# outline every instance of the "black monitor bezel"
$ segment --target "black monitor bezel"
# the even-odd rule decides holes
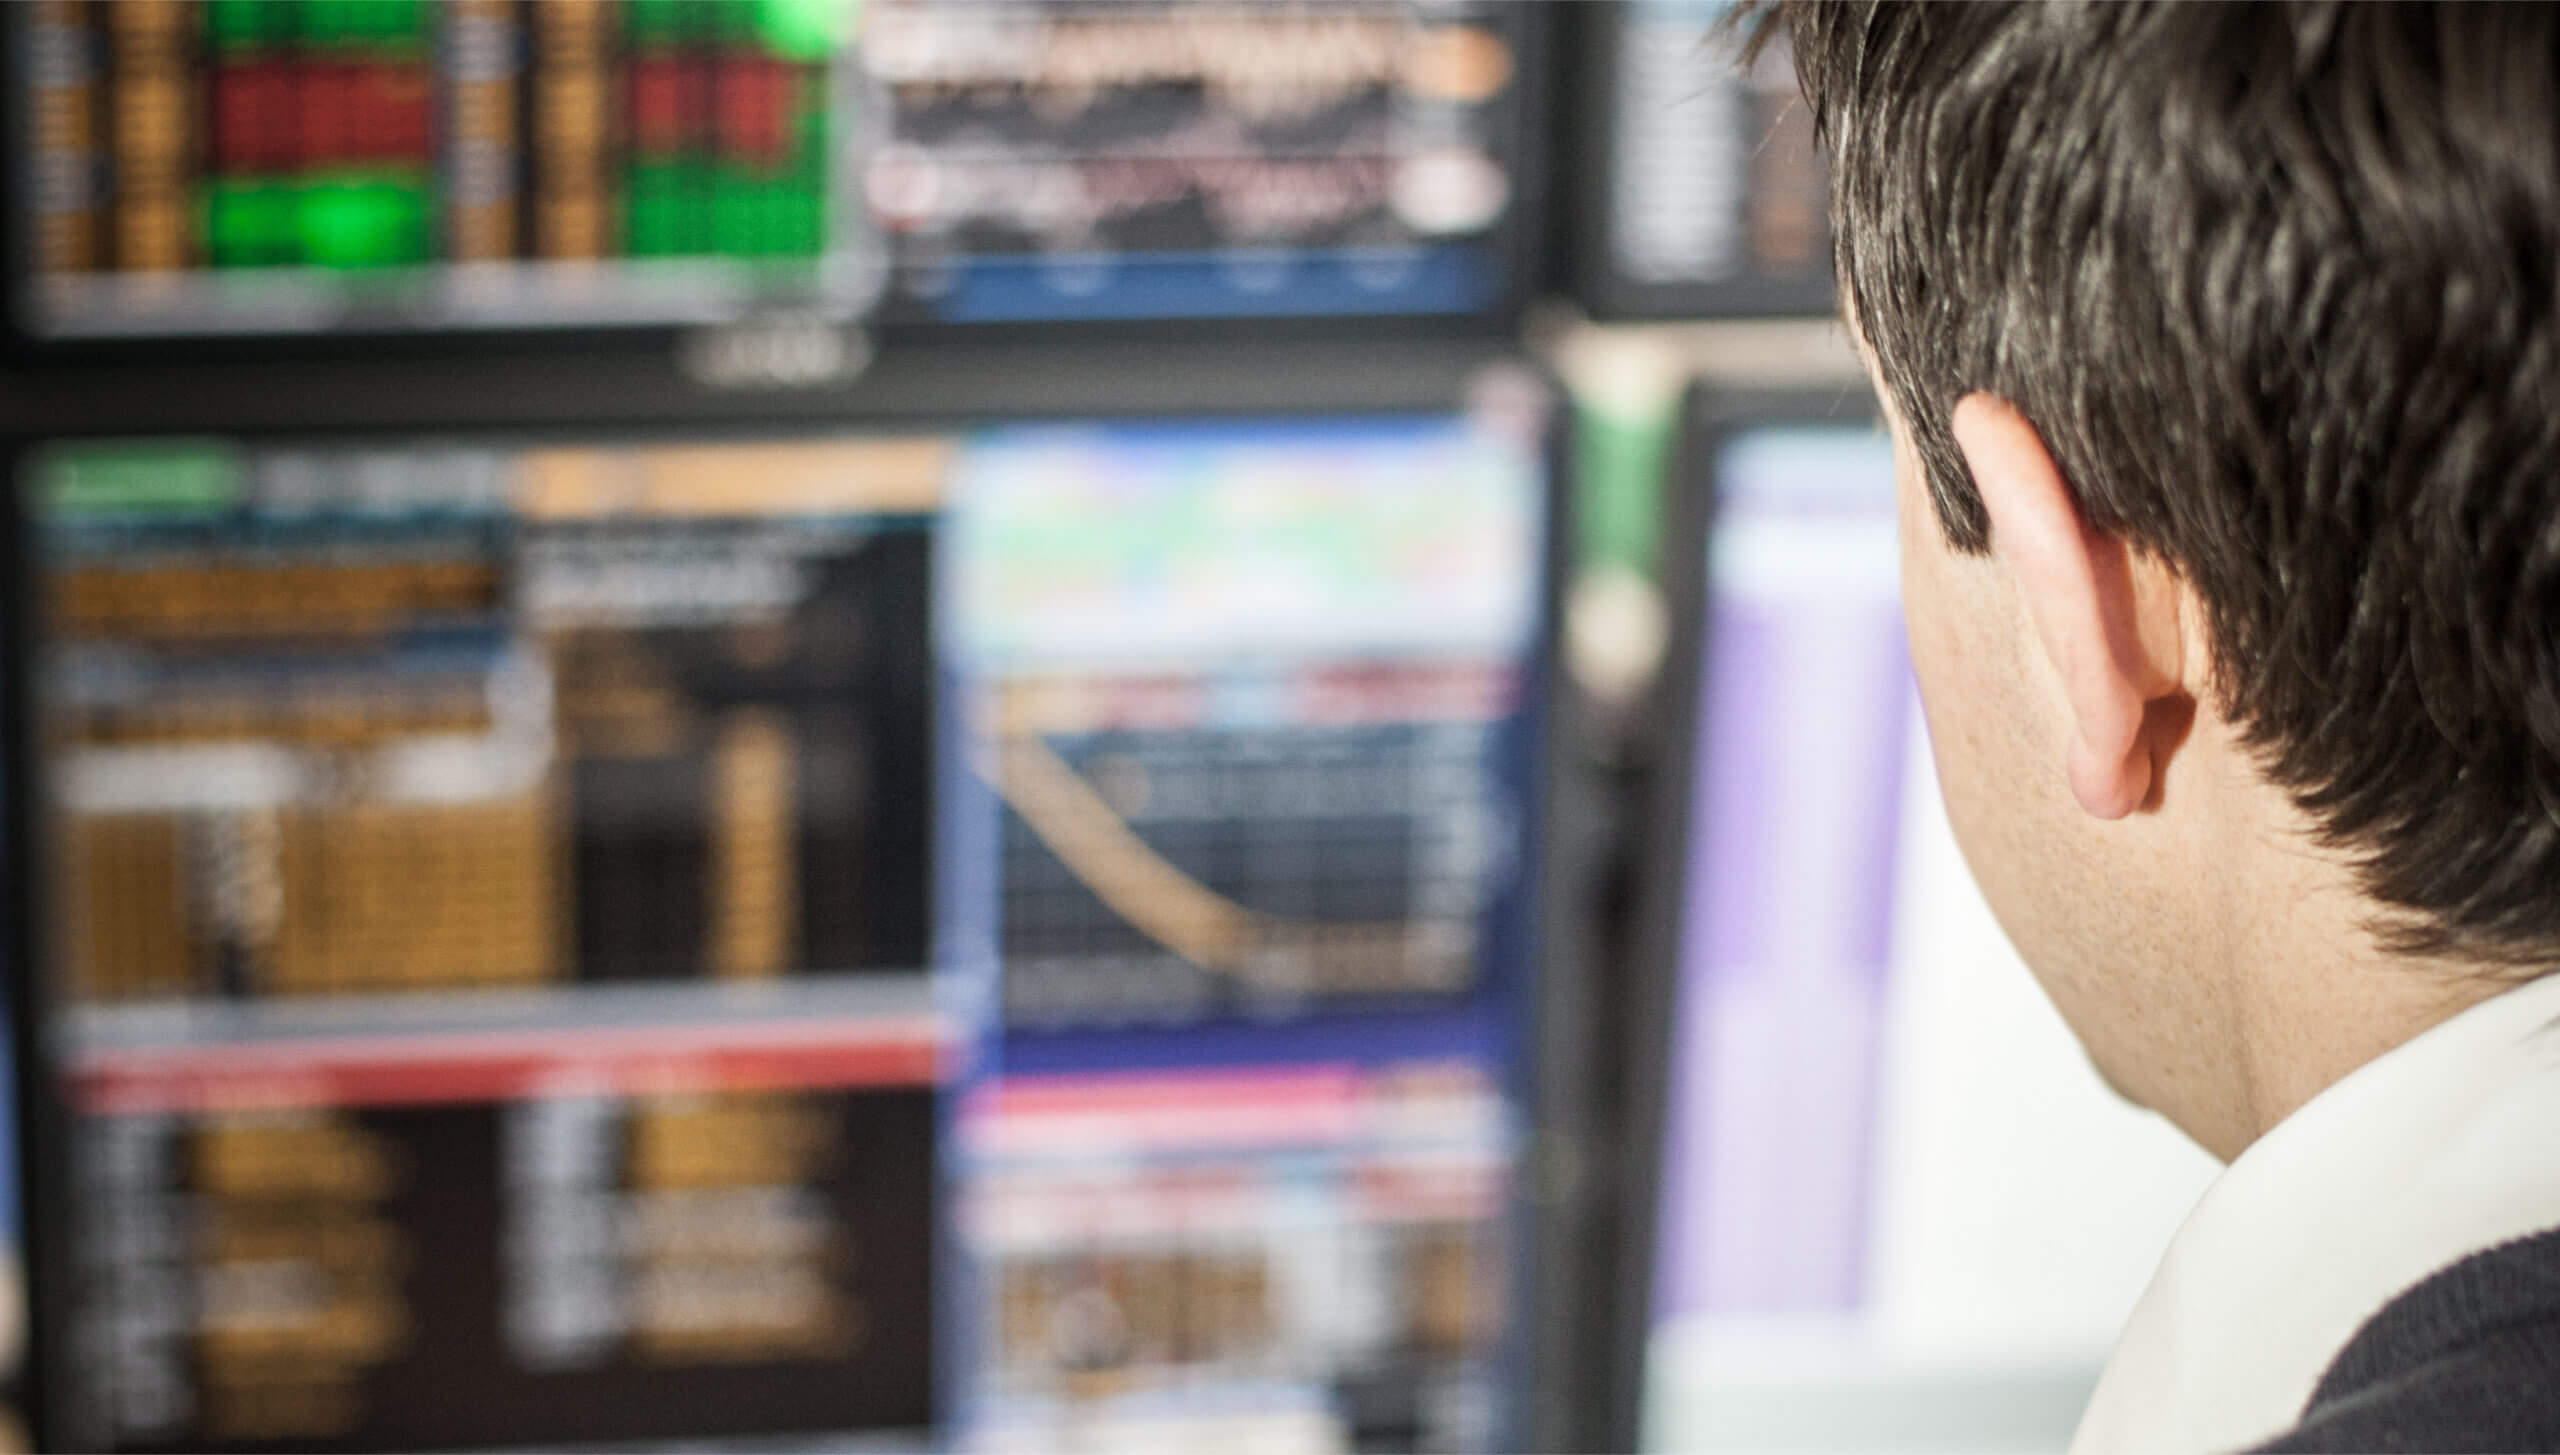
[[[1733,438],[1767,427],[1803,424],[1881,428],[1881,416],[1870,388],[1862,381],[1840,379],[1781,388],[1724,389],[1694,383],[1683,398],[1662,548],[1662,583],[1670,621],[1667,654],[1646,719],[1647,787],[1636,796],[1639,879],[1624,1028],[1627,1053],[1621,1090],[1626,1137],[1615,1172],[1616,1280],[1609,1296],[1607,1387],[1598,1400],[1607,1424],[1594,1448],[1631,1451],[1641,1448],[1653,1303],[1662,1158],[1673,1057],[1686,887],[1694,847],[1691,818],[1702,764],[1700,710],[1714,670],[1707,653],[1713,588],[1710,550],[1720,511],[1716,459]]]
[[[564,369],[557,360],[297,360],[231,368],[127,361],[0,376],[0,821],[0,948],[13,1067],[28,1335],[21,1396],[35,1449],[72,1448],[73,1410],[76,1189],[69,1182],[74,1123],[49,1031],[46,830],[34,672],[43,639],[41,573],[22,480],[29,457],[54,443],[103,438],[410,440],[427,437],[686,439],[806,437],[836,431],[948,430],[993,421],[1439,414],[1463,409],[1488,369],[1526,370],[1548,398],[1541,457],[1546,473],[1535,662],[1543,694],[1526,826],[1541,861],[1524,888],[1533,898],[1520,1072],[1539,1145],[1553,1129],[1556,1064],[1545,1043],[1556,998],[1573,993],[1548,967],[1551,805],[1571,732],[1559,667],[1571,527],[1572,416],[1554,376],[1524,363],[1503,339],[1300,339],[1256,349],[1076,344],[934,351],[919,368],[889,371],[834,389],[743,394],[702,389],[655,360],[620,352]],[[1512,1396],[1515,1431],[1550,1429],[1582,1393],[1535,1377],[1542,1312],[1522,1297],[1506,1330],[1505,1359],[1531,1376]],[[1524,1155],[1513,1187],[1513,1288],[1532,1290],[1555,1210],[1541,1194],[1533,1159]]]

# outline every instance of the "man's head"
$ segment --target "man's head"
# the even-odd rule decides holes
[[[2560,964],[2560,57],[2560,12],[2537,6],[1799,3],[1778,5],[1832,170],[1839,278],[1905,452],[1906,583],[1914,646],[1952,817],[1995,908],[2105,1071],[2152,1104],[2175,1100],[2162,1044],[2213,1013],[2161,958],[2189,949],[2225,858],[2268,848],[2341,866],[2369,942],[2391,953],[2523,973]],[[2256,785],[2282,810],[2285,845],[2231,813],[2192,815]]]

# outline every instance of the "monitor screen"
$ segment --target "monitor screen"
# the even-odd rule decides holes
[[[1547,499],[1541,424],[1474,417],[1012,432],[993,439],[954,486],[943,654],[970,772],[947,798],[948,843],[980,867],[946,876],[947,948],[994,1010],[955,1124],[966,1240],[980,1274],[953,1319],[983,1332],[955,1390],[965,1435],[998,1448],[1479,1449],[1515,1438],[1520,1237],[1512,1176],[1527,1115],[1534,784]]]
[[[937,1029],[929,992],[931,511],[955,445],[922,437],[156,441],[57,443],[27,457],[48,627],[37,675],[51,858],[45,1036],[70,1108],[71,1318],[60,1439],[118,1449],[395,1449],[927,1425]]]
[[[2172,1130],[2107,1093],[1979,901],[1940,810],[1904,644],[1898,597],[1893,446],[1871,421],[1846,421],[1839,395],[1705,431],[1716,518],[1708,538],[1679,544],[1705,556],[1697,694],[1683,725],[1689,761],[1670,973],[1669,1042],[1640,1416],[1645,1445],[1662,1450],[2054,1449],[2066,1443],[2116,1330],[2212,1164]]]
[[[1499,1437],[1517,1325],[1512,1171],[1529,1106],[1530,917],[1549,482],[1542,394],[1497,378],[1480,406],[1431,414],[1022,423],[886,432],[91,440],[36,445],[19,463],[46,611],[34,678],[47,864],[37,1046],[68,1118],[62,1345],[49,1415],[57,1442],[129,1450],[477,1449],[853,1438],[1048,1449],[1070,1439],[1250,1437],[1272,1448],[1475,1448]]]
[[[1534,118],[1525,109],[1542,23],[1526,6],[1365,0],[1281,8],[1155,0],[945,5],[908,0],[40,0],[8,9],[24,54],[17,70],[21,327],[39,339],[706,324],[761,317],[930,325],[1261,316],[1479,315],[1510,299]]]
[[[1598,144],[1582,179],[1578,292],[1596,315],[1611,318],[1826,314],[1831,310],[1831,251],[1826,173],[1783,39],[1769,46],[1749,69],[1739,65],[1738,36],[1723,29],[1729,0],[1616,0],[1595,10],[1584,65],[1595,84],[1583,120]]]

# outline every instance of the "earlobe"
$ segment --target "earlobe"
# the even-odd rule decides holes
[[[2088,526],[2059,468],[2033,425],[2005,400],[1977,392],[1959,401],[1950,424],[1989,517],[1992,550],[2017,583],[2044,655],[2054,670],[2073,728],[2065,772],[2075,798],[2090,815],[2111,821],[2133,813],[2151,799],[2159,764],[2145,730],[2153,700],[2179,690],[2175,665],[2154,661],[2148,643],[2175,639],[2174,622],[2166,635],[2144,615],[2162,608],[2136,581],[2137,562],[2127,542]]]
[[[2074,796],[2084,811],[2097,818],[2110,821],[2127,817],[2148,800],[2155,766],[2147,745],[2138,740],[2127,750],[2113,750],[2082,737],[2074,737],[2067,772]]]

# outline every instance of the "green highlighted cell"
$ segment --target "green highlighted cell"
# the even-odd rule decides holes
[[[727,8],[742,12],[763,44],[775,54],[792,60],[813,61],[826,59],[850,39],[859,21],[860,5],[854,0],[741,0]]]
[[[411,47],[424,41],[428,30],[427,8],[423,0],[286,0],[273,8],[285,13],[285,22],[307,43],[323,46]]]
[[[645,257],[684,255],[709,250],[709,222],[705,197],[705,169],[697,161],[682,159],[670,161],[634,161],[626,172],[625,246],[630,255]]]
[[[203,230],[210,259],[215,267],[249,267],[289,265],[300,260],[299,189],[290,182],[266,178],[223,179],[205,185]]]
[[[779,206],[776,227],[776,252],[791,256],[815,257],[823,253],[825,246],[825,210],[822,196],[813,190],[794,188],[785,193]]]
[[[417,180],[341,177],[308,184],[302,192],[298,222],[299,240],[305,262],[331,268],[362,269],[399,266],[423,262],[428,254],[432,206],[427,188]]]
[[[638,45],[672,43],[683,37],[687,27],[682,0],[629,0],[625,11],[626,33]]]
[[[296,32],[296,7],[287,0],[210,0],[203,13],[207,38],[217,52],[260,49],[291,40]]]
[[[49,516],[60,518],[111,516],[208,514],[233,509],[245,498],[246,472],[238,455],[219,443],[194,441],[157,441],[90,445],[51,451],[38,463],[38,494]]]
[[[754,255],[761,232],[757,184],[731,169],[723,168],[715,175],[710,192],[709,223],[709,247],[712,252],[736,255]]]

